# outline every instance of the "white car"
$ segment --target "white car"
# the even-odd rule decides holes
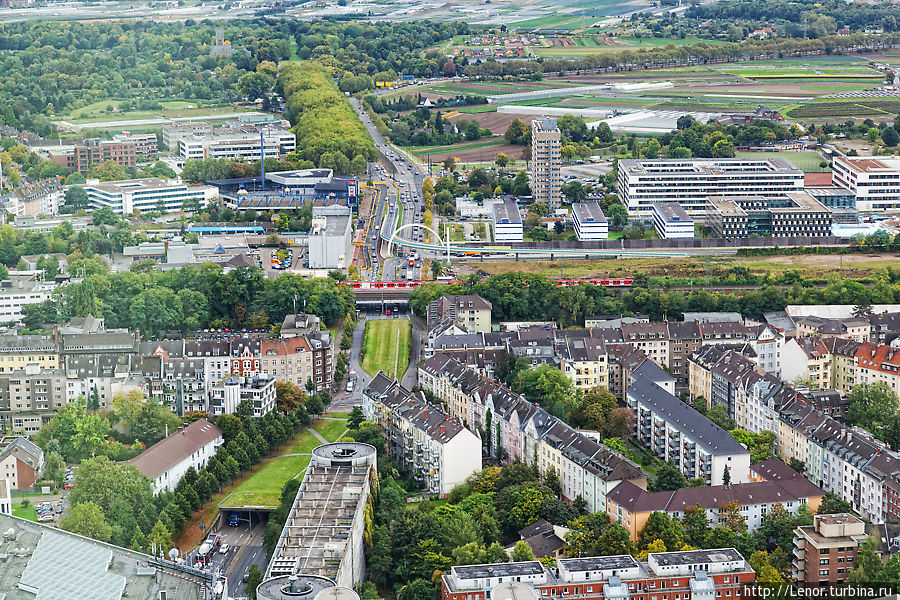
[[[231,547],[227,544],[222,544],[219,549],[219,554],[227,554]]]

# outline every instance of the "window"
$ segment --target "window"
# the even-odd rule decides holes
[[[828,571],[827,569],[823,569],[819,571],[819,575],[823,577],[827,577],[828,575]]]
[[[820,565],[828,565],[829,563],[829,559],[825,558],[824,559],[820,559]]]

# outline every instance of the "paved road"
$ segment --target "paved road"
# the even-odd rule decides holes
[[[348,412],[355,406],[362,405],[362,390],[371,382],[371,377],[360,367],[359,360],[363,343],[365,323],[368,317],[364,316],[357,324],[354,329],[350,351],[349,369],[354,370],[357,375],[354,390],[349,394],[343,389],[336,393],[333,398],[328,410],[334,412]]]

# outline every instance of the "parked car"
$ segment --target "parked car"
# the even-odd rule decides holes
[[[53,517],[52,514],[47,513],[49,514],[43,514],[38,516],[38,522],[48,522],[53,521]]]
[[[227,554],[231,547],[227,544],[222,544],[219,549],[219,554]]]

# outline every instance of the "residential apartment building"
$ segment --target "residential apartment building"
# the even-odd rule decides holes
[[[135,150],[135,155],[140,156],[152,156],[158,154],[158,139],[155,133],[136,134],[126,131],[124,131],[119,134],[114,135],[111,139],[115,142],[130,142],[134,144]]]
[[[189,186],[176,180],[165,180],[153,178],[103,182],[93,180],[84,186],[92,209],[109,208],[119,215],[128,215],[153,211],[172,212],[182,211],[185,201],[196,201],[201,208],[218,195],[217,188],[205,185]]]
[[[856,209],[863,212],[876,212],[900,208],[900,157],[881,156],[877,157],[853,157],[835,156],[832,165],[834,183],[850,191],[856,197]]]
[[[426,309],[427,325],[429,330],[441,323],[448,320],[457,325],[463,327],[467,333],[489,333],[491,329],[491,315],[492,307],[491,303],[476,295],[452,295],[441,297],[429,303]]]
[[[619,161],[617,192],[620,202],[627,207],[630,215],[645,218],[651,217],[652,204],[656,202],[676,202],[691,215],[704,215],[709,209],[708,197],[713,196],[726,197],[755,196],[780,197],[803,190],[804,173],[782,158],[693,158],[689,159],[632,159]]]
[[[23,308],[28,305],[39,304],[51,298],[52,293],[59,285],[54,281],[40,281],[33,278],[12,274],[10,278],[0,282],[0,323],[19,323],[24,317]]]
[[[655,597],[676,600],[700,599],[713,600],[742,599],[745,587],[755,582],[755,572],[739,553],[731,548],[647,554],[647,562],[640,562],[630,555],[602,556],[557,559],[554,567],[548,567],[538,561],[475,565],[455,565],[441,577],[441,600],[487,600],[491,598],[525,598],[527,593],[539,598],[559,598],[572,597],[588,600],[607,600],[612,599],[651,600]],[[511,587],[515,591],[504,597],[504,586]]]
[[[45,457],[43,450],[25,437],[7,437],[0,439],[0,479],[5,479],[11,488],[25,490],[33,488],[38,480],[43,470]]]
[[[636,419],[635,437],[658,458],[676,465],[687,478],[703,477],[709,485],[722,485],[725,469],[729,470],[730,483],[741,483],[749,481],[750,453],[729,434],[655,383],[644,378],[633,377],[626,393],[628,407],[634,411]]]
[[[667,324],[663,322],[655,322],[651,323],[623,323],[621,327],[622,338],[624,342],[642,350],[648,358],[663,366],[669,366],[669,333]]]
[[[576,202],[572,204],[572,216],[575,230],[578,240],[583,241],[603,240],[608,239],[608,221],[597,202]]]
[[[682,519],[687,509],[698,507],[704,510],[707,518],[713,527],[721,525],[730,507],[737,506],[750,532],[756,531],[765,516],[778,505],[795,516],[803,506],[815,513],[825,493],[821,489],[801,477],[785,481],[761,481],[719,486],[688,487],[672,491],[649,492],[629,482],[620,483],[607,497],[607,512],[611,520],[627,529],[632,540],[637,541],[638,535],[653,512],[663,512],[674,518]]]
[[[257,375],[250,377],[244,377],[231,375],[211,387],[209,402],[209,415],[234,414],[242,401],[249,401],[252,407],[252,416],[260,418],[275,408],[276,394],[276,379],[267,375]]]
[[[558,127],[556,118],[549,117],[532,120],[532,130],[531,140],[532,148],[530,182],[534,200],[555,208],[559,207],[560,201],[561,175],[561,133]]]
[[[175,431],[126,463],[136,468],[153,483],[154,494],[164,491],[174,491],[175,487],[184,474],[192,467],[196,472],[203,468],[224,442],[222,430],[205,419],[200,419]]]
[[[0,515],[12,516],[11,485],[7,479],[0,478]]]
[[[831,355],[822,339],[818,337],[795,337],[787,341],[784,346],[782,361],[782,377],[786,380],[792,382],[805,382],[812,388],[829,388],[831,369]]]
[[[125,168],[132,168],[136,166],[136,144],[131,141],[122,141],[95,139],[86,139],[79,143],[76,143],[73,149],[65,154],[51,154],[50,159],[64,167],[86,175],[92,166],[108,161],[112,161]]]
[[[871,327],[867,320],[862,318],[836,319],[825,318],[811,315],[812,316],[801,316],[794,319],[797,337],[813,336],[825,339],[835,338],[848,339],[858,342],[866,342],[870,340]]]
[[[691,321],[678,322],[671,321],[667,323],[668,335],[668,364],[670,373],[675,378],[678,391],[689,388],[689,358],[701,348],[702,340],[699,323]]]
[[[42,370],[37,364],[30,364],[20,370],[0,374],[0,424],[2,428],[30,435],[36,434],[42,426],[49,422],[55,412],[68,402],[66,373],[61,370],[55,369]]]
[[[0,203],[9,215],[16,217],[36,217],[40,215],[52,216],[58,214],[59,208],[64,202],[64,191],[57,178],[50,178],[28,183],[26,183],[0,196]]]
[[[455,486],[465,481],[467,477],[481,469],[482,443],[478,436],[462,426],[458,420],[450,417],[437,407],[428,403],[421,394],[416,395],[401,387],[398,382],[379,372],[363,392],[363,411],[367,418],[377,423],[385,439],[388,453],[397,463],[400,468],[410,473],[415,480],[423,484],[427,493],[445,495]]]
[[[856,565],[855,561],[859,547],[867,537],[864,522],[850,514],[837,514],[815,515],[813,526],[799,526],[794,532],[794,545],[792,561],[792,580],[812,586],[825,586],[843,583]]]

